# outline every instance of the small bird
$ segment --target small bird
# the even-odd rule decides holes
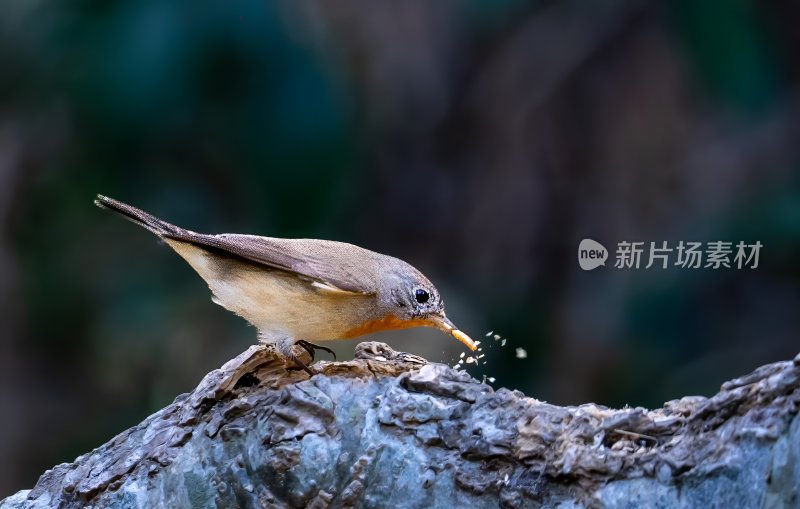
[[[445,314],[443,302],[436,288],[420,271],[404,261],[347,243],[313,239],[289,239],[237,234],[201,234],[175,226],[134,207],[99,194],[94,204],[118,213],[154,233],[189,263],[206,282],[213,294],[212,301],[242,317],[257,328],[260,342],[273,345],[279,353],[313,376],[311,369],[296,357],[292,350],[295,344],[306,350],[314,358],[315,349],[334,352],[311,342],[353,338],[374,332],[423,326],[436,328],[452,336],[474,351],[478,345],[450,321]]]

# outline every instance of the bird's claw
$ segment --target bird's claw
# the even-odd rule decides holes
[[[309,353],[313,362],[315,358],[315,350],[322,350],[330,353],[333,357],[336,361],[336,356],[335,352],[331,349],[326,347],[314,344],[304,340],[299,340],[295,342],[295,345],[299,346]]]

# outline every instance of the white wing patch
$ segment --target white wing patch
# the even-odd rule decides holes
[[[339,295],[343,296],[348,295],[365,295],[365,292],[355,292],[342,289],[328,283],[317,281],[315,281],[310,285],[316,288],[320,292],[332,295]]]

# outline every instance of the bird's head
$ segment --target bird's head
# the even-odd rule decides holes
[[[473,351],[477,349],[476,343],[467,335],[458,329],[446,315],[444,309],[444,304],[436,287],[418,270],[402,260],[394,259],[391,268],[382,274],[378,297],[382,309],[387,317],[392,317],[386,322],[392,324],[389,328],[406,328],[423,326],[436,328],[457,339]]]

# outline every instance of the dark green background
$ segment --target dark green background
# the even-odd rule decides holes
[[[92,206],[95,192],[119,198],[193,230],[345,240],[408,260],[437,282],[453,320],[478,339],[491,329],[509,339],[506,348],[485,340],[488,364],[472,371],[538,398],[564,404],[653,405],[687,394],[712,394],[725,379],[798,352],[800,246],[800,114],[798,4],[790,1],[566,2],[479,1],[339,2],[228,0],[188,2],[145,0],[134,2],[8,0],[0,6],[0,442],[0,497],[32,485],[44,469],[91,449],[157,410],[255,340],[255,330],[211,303],[204,282],[150,234]],[[577,244],[587,236],[614,248],[618,241],[762,241],[761,265],[755,270],[616,270],[612,264],[589,273],[577,268]],[[395,347],[451,364],[463,348],[431,329],[377,335]],[[352,356],[354,340],[336,345],[341,358]],[[528,359],[514,359],[514,347],[527,348]]]

